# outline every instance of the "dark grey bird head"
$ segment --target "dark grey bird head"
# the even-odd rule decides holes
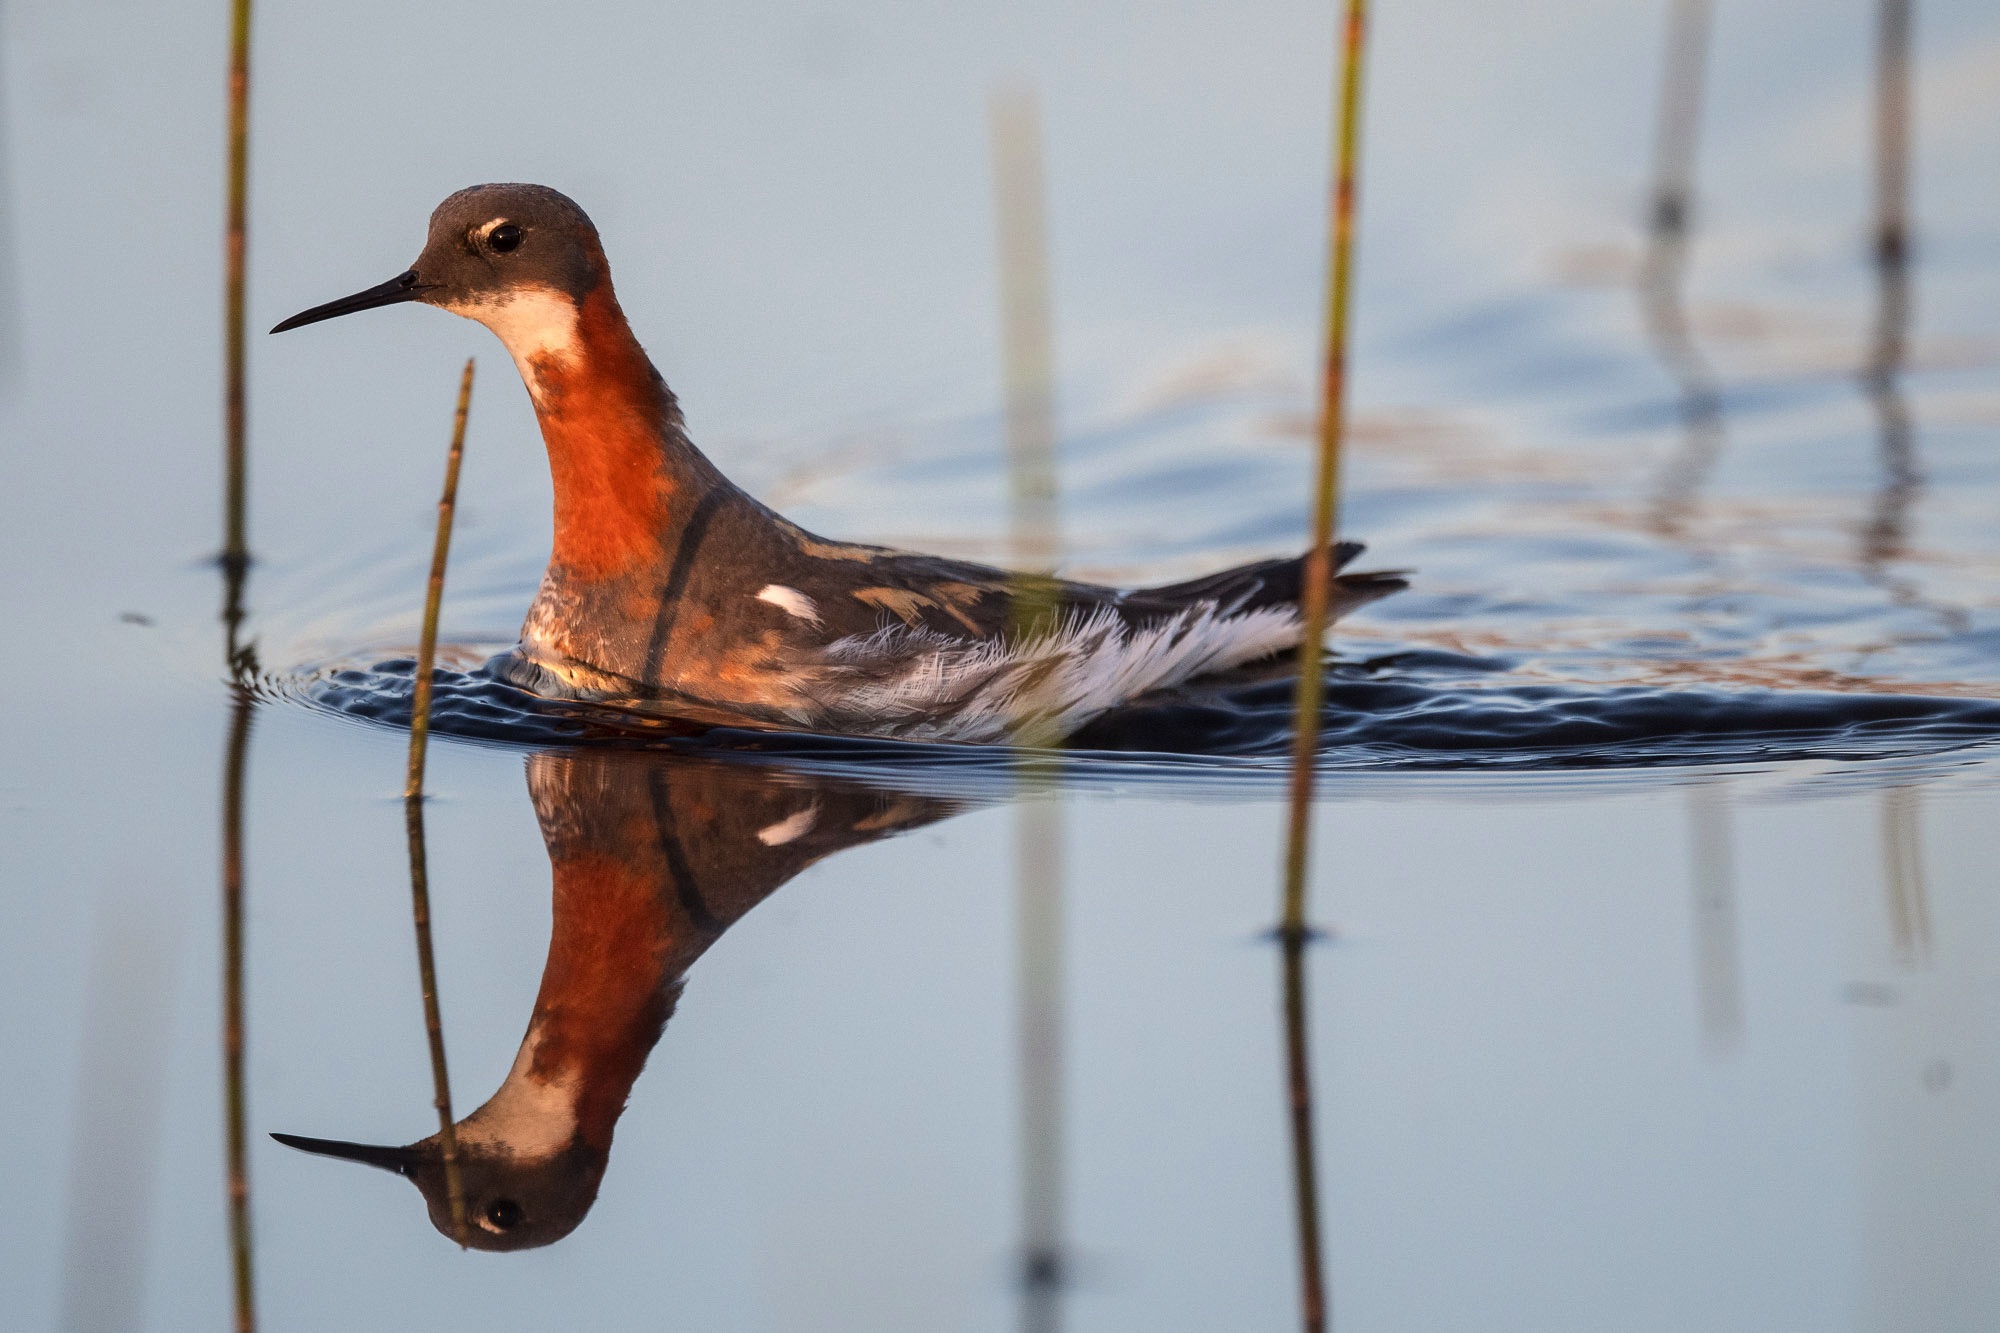
[[[460,1140],[459,1171],[466,1206],[467,1224],[465,1240],[470,1247],[496,1252],[541,1247],[562,1239],[579,1225],[594,1203],[605,1170],[607,1153],[595,1152],[578,1137],[563,1151],[531,1157],[500,1146]],[[435,1135],[405,1147],[370,1145],[273,1133],[276,1141],[306,1152],[381,1167],[410,1179],[423,1194],[432,1225],[447,1238],[455,1239],[441,1151]]]
[[[370,308],[418,300],[496,326],[509,308],[561,299],[573,310],[608,273],[595,226],[579,206],[556,190],[533,184],[485,184],[464,189],[446,198],[432,214],[426,245],[412,267],[389,281],[297,314],[272,328],[275,333]]]

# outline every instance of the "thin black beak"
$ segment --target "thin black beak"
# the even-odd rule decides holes
[[[272,1132],[271,1137],[284,1145],[307,1152],[376,1166],[412,1178],[418,1159],[417,1150],[409,1147],[380,1146],[320,1139]]]
[[[269,332],[277,333],[359,311],[413,300],[436,285],[419,282],[417,273],[412,268],[385,283],[299,313],[274,326]]]

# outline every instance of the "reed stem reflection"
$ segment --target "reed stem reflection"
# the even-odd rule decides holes
[[[254,697],[242,682],[233,683],[229,727],[225,749],[222,810],[223,1022],[222,1040],[225,1093],[225,1151],[234,1323],[239,1333],[248,1333],[256,1327],[248,1158],[246,1063],[244,808],[248,751],[255,707]]]
[[[1685,304],[1685,288],[1694,217],[1694,179],[1712,16],[1712,0],[1674,0],[1670,10],[1647,222],[1648,243],[1639,276],[1638,293],[1647,335],[1657,358],[1678,388],[1682,439],[1655,482],[1650,521],[1656,530],[1672,536],[1682,531],[1726,441],[1720,382],[1697,344]]]
[[[1904,972],[1928,969],[1932,956],[1932,929],[1918,817],[1921,788],[1913,786],[1892,786],[1881,792],[1881,836],[1894,961]]]
[[[1871,250],[1876,279],[1877,304],[1869,354],[1860,378],[1877,416],[1881,480],[1862,540],[1862,564],[1879,577],[1885,564],[1902,556],[1907,545],[1909,514],[1921,488],[1911,410],[1901,386],[1911,317],[1909,190],[1909,145],[1911,129],[1909,62],[1913,21],[1913,0],[1880,0],[1877,35],[1874,134],[1874,220]]]
[[[1702,1045],[1711,1057],[1728,1057],[1740,1049],[1744,1026],[1732,812],[1728,787],[1720,781],[1705,781],[1688,788],[1688,803],[1697,991]]]

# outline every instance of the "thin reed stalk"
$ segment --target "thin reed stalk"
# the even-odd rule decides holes
[[[248,1167],[244,897],[244,805],[248,747],[255,705],[253,694],[239,682],[232,685],[232,704],[225,752],[222,807],[223,1023],[222,1039],[225,1091],[225,1152],[234,1320],[237,1333],[253,1333],[256,1323]]]
[[[1021,1187],[1020,1325],[1024,1333],[1054,1333],[1060,1326],[1065,1267],[1063,1243],[1062,994],[1062,810],[1052,789],[1059,765],[1054,733],[1041,724],[1031,697],[1018,730],[1020,802],[1015,829],[1019,1019]],[[996,89],[990,103],[1002,303],[1006,438],[1010,481],[1010,525],[1017,579],[1009,632],[1018,636],[1044,632],[1056,609],[1054,571],[1060,552],[1052,321],[1045,218],[1045,178],[1038,108],[1030,89]]]
[[[1324,643],[1334,570],[1332,548],[1337,526],[1341,448],[1345,438],[1360,143],[1361,87],[1366,17],[1366,0],[1348,0],[1341,32],[1334,124],[1334,155],[1325,313],[1325,348],[1310,543],[1304,559],[1299,650],[1279,938],[1282,948],[1288,1108],[1293,1158],[1302,1327],[1311,1333],[1327,1328],[1329,1304],[1324,1278],[1313,1128],[1313,1104],[1306,1025],[1304,951],[1310,937],[1307,914],[1310,825],[1323,698]]]
[[[1053,572],[1059,555],[1053,338],[1045,205],[1045,174],[1039,113],[1032,91],[1019,86],[995,89],[989,104],[996,193],[996,228],[1000,271],[1006,443],[1010,483],[1010,523],[1014,564],[1019,571],[1011,630],[1016,633],[1034,633],[1054,609]]]
[[[225,570],[241,572],[250,563],[247,536],[247,417],[246,276],[248,195],[248,113],[251,0],[233,0],[228,84],[227,197],[225,228],[225,529],[221,560]],[[224,611],[233,633],[242,613],[240,603],[231,603]]]
[[[1358,168],[1360,101],[1366,0],[1348,0],[1343,28],[1337,96],[1335,160],[1331,215],[1324,362],[1310,543],[1304,559],[1298,676],[1294,702],[1296,722],[1291,759],[1282,928],[1289,936],[1305,934],[1309,817],[1314,783],[1323,690],[1323,647],[1333,575],[1332,546],[1336,527],[1340,456],[1345,430]]]
[[[256,670],[254,650],[240,642],[249,559],[247,535],[246,289],[250,0],[232,0],[227,101],[227,197],[225,227],[225,533],[219,562],[224,574],[225,661],[231,677],[232,704],[224,765],[222,812],[223,1009],[222,1036],[225,1094],[225,1165],[232,1276],[233,1324],[238,1333],[254,1333],[256,1318],[248,1159],[246,1059],[244,803],[249,740],[256,702],[249,683]]]
[[[413,920],[434,1089],[434,1106],[439,1118],[439,1139],[450,1214],[456,1239],[464,1248],[468,1239],[466,1210],[450,1091],[433,950],[423,811],[423,793],[439,619],[475,365],[469,357],[462,373],[436,531],[412,693],[411,729],[405,790],[405,811],[409,850]]]

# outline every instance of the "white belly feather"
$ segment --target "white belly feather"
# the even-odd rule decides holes
[[[991,640],[970,643],[898,624],[866,636],[851,636],[828,645],[826,674],[811,693],[824,712],[818,722],[858,731],[913,740],[992,743],[1020,737],[1058,739],[1104,712],[1144,693],[1271,655],[1298,643],[1299,623],[1295,608],[1275,607],[1224,615],[1205,605],[1152,625],[1133,628],[1110,609],[1074,617],[1048,634],[1021,641]]]

